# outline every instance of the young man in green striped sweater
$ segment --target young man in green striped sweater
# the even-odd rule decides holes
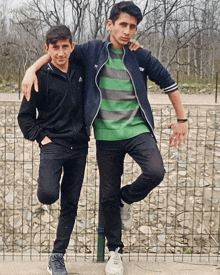
[[[141,96],[137,88],[137,81],[136,74],[140,74],[141,70],[147,70],[147,67],[143,68],[139,65],[140,72],[135,71],[135,65],[130,67],[131,62],[127,61],[127,67],[125,60],[126,52],[123,47],[133,36],[142,17],[141,13],[138,7],[131,2],[122,2],[115,5],[112,10],[107,25],[110,32],[110,37],[111,45],[108,50],[108,60],[100,70],[99,87],[101,94],[101,102],[98,114],[94,121],[95,137],[97,141],[97,157],[100,174],[101,199],[105,221],[105,232],[108,242],[107,244],[110,251],[110,256],[105,269],[106,275],[123,275],[123,269],[121,257],[123,246],[121,238],[121,225],[125,230],[131,228],[132,222],[131,208],[132,204],[145,198],[153,188],[155,188],[163,179],[165,172],[161,155],[157,147],[151,124],[142,105]],[[175,129],[171,139],[176,138],[175,145],[180,145],[185,141],[188,128],[184,111],[179,96],[175,82],[174,83],[165,71],[165,76],[170,80],[164,81],[164,90],[168,93],[176,111],[179,122],[171,125]],[[127,153],[141,166],[142,173],[134,182],[121,188],[121,177],[123,173],[124,158]],[[157,68],[164,70],[162,65]],[[157,79],[158,84],[161,81]],[[137,62],[141,62],[137,58]],[[136,60],[134,58],[133,65]],[[153,75],[153,71],[149,73]]]

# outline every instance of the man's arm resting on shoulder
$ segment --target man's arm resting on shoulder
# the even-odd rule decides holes
[[[31,96],[31,92],[32,86],[34,83],[34,87],[35,91],[38,91],[38,83],[36,75],[36,72],[44,65],[48,63],[51,59],[49,55],[47,54],[38,59],[32,66],[28,68],[22,81],[22,91],[24,95],[29,102]]]
[[[186,140],[188,131],[188,123],[187,121],[185,122],[177,122],[171,123],[167,126],[170,128],[173,128],[173,132],[170,138],[170,144],[172,144],[175,146],[182,146],[182,144],[184,144]],[[182,104],[181,101],[180,95],[178,90],[175,91],[168,94],[176,113],[177,119],[183,120],[186,119],[186,115]]]

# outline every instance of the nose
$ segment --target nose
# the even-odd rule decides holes
[[[64,53],[62,48],[60,48],[58,52],[59,57],[60,56],[63,56],[63,52]]]
[[[127,25],[124,29],[124,33],[125,35],[129,35],[130,31],[130,27],[128,26]]]

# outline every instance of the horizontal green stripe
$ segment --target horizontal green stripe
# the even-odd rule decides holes
[[[95,122],[95,127],[98,129],[104,129],[119,130],[122,128],[131,127],[136,126],[141,124],[145,125],[142,118],[140,117],[135,117],[127,120],[121,120],[117,121],[109,120],[96,119]],[[147,127],[146,125],[145,127]]]
[[[118,49],[111,47],[112,48],[110,50],[114,53],[119,54],[123,54],[123,50],[122,49]]]
[[[100,108],[101,110],[114,111],[127,111],[134,110],[139,108],[139,105],[137,101],[120,101],[108,100],[102,99]]]
[[[95,136],[97,140],[103,140],[110,141],[123,140],[131,138],[139,135],[143,133],[148,133],[150,132],[148,128],[145,124],[140,124],[133,127],[121,128],[116,130],[106,129],[99,129],[95,130]]]
[[[117,69],[118,70],[125,70],[125,67],[121,59],[114,59],[110,57],[109,58],[109,59],[107,63],[106,62],[105,66]]]
[[[100,88],[112,90],[118,90],[131,91],[132,93],[133,89],[133,86],[130,80],[110,79],[112,78],[102,77],[104,76],[100,77],[100,82],[99,84]]]

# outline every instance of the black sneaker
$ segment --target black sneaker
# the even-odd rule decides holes
[[[62,253],[52,253],[49,262],[49,267],[48,265],[47,271],[52,275],[67,275],[67,273],[64,262],[63,255]]]

